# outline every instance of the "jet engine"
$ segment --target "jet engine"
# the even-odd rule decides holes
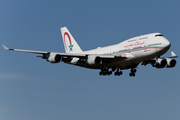
[[[102,63],[102,59],[98,56],[90,55],[87,57],[87,63],[90,65],[98,65]]]
[[[164,68],[167,64],[167,63],[166,59],[162,59],[158,58],[155,62],[155,63],[152,64],[153,67],[160,68]]]
[[[51,53],[48,58],[47,61],[51,62],[52,63],[59,63],[62,59],[61,55],[55,53]]]
[[[169,68],[175,67],[176,65],[176,60],[174,59],[166,58],[167,62],[167,63],[166,67]]]

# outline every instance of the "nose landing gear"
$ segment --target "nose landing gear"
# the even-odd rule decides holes
[[[131,71],[131,73],[129,73],[130,78],[131,77],[135,77],[135,73],[138,71],[134,68],[132,68]]]

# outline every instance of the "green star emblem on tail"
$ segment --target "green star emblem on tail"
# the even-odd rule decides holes
[[[73,49],[72,49],[74,45],[72,45],[72,42],[69,47],[70,50],[68,51],[73,51]]]

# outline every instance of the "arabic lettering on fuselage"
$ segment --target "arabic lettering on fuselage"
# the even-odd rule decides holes
[[[142,45],[146,42],[142,41],[144,42],[137,41],[139,42],[128,44],[130,45],[126,45],[124,46],[125,48],[135,46]]]

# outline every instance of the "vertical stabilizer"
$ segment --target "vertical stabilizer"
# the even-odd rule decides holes
[[[77,43],[71,34],[66,27],[62,27],[64,28],[61,28],[61,32],[63,40],[66,53],[75,53],[84,52],[82,50]]]

